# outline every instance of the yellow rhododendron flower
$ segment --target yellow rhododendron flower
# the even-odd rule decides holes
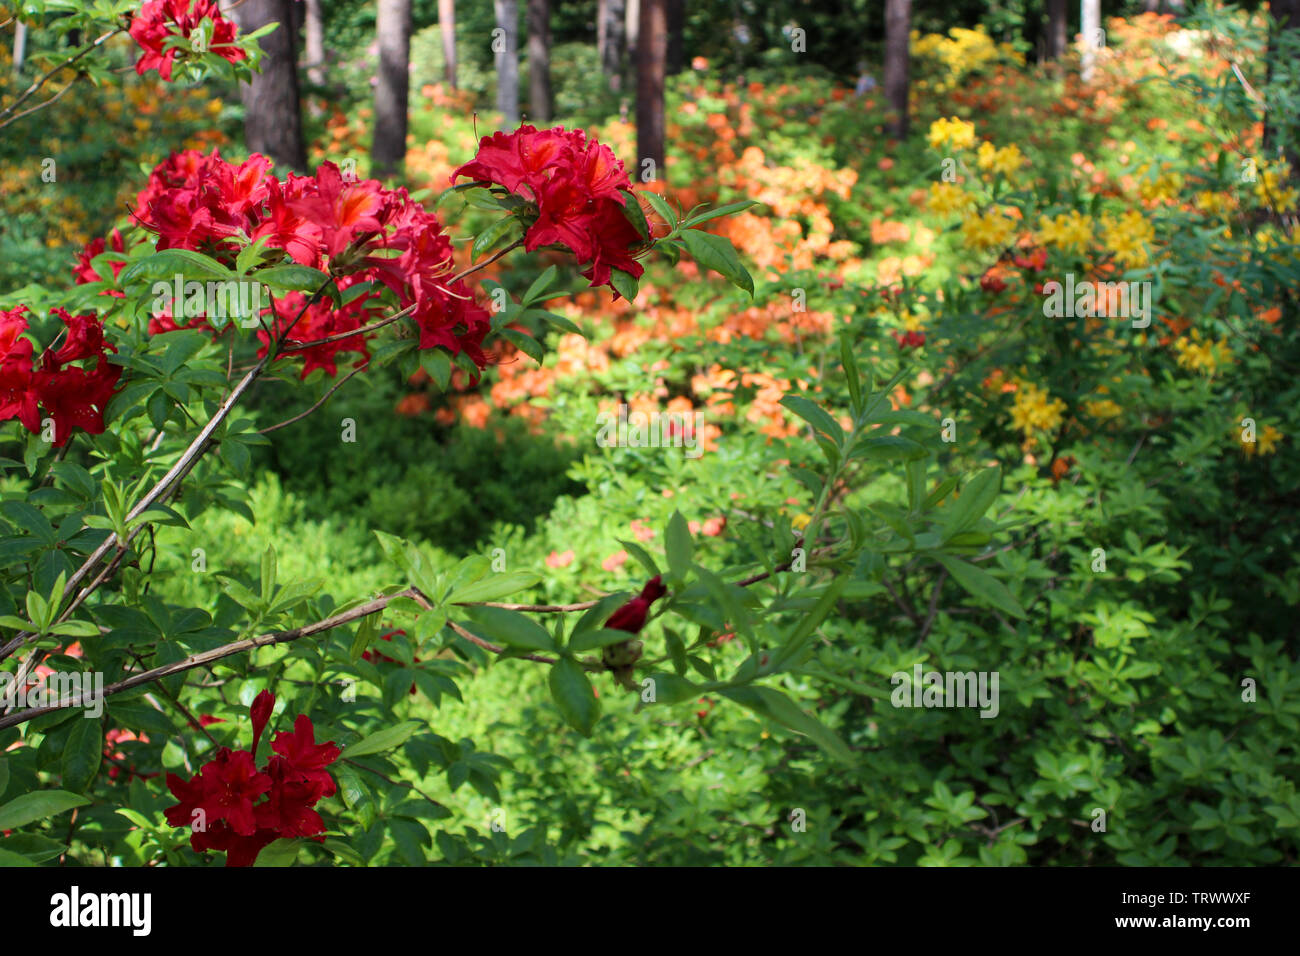
[[[1020,169],[1024,162],[1024,156],[1014,144],[1000,148],[995,148],[992,143],[986,141],[981,143],[977,153],[977,162],[980,169],[1009,176]]]
[[[1138,210],[1132,210],[1117,218],[1106,216],[1102,219],[1103,242],[1107,248],[1111,250],[1117,263],[1126,268],[1140,267],[1149,263],[1149,254],[1145,246],[1154,240],[1154,227]]]
[[[1032,383],[1017,381],[1017,385],[1012,412],[1012,424],[1027,435],[1036,430],[1054,430],[1060,426],[1066,407],[1062,400],[1052,398],[1046,390]]]
[[[1193,329],[1189,336],[1182,336],[1173,343],[1177,354],[1176,362],[1179,366],[1194,371],[1203,371],[1212,376],[1220,364],[1229,364],[1232,359],[1231,350],[1226,339],[1215,341],[1203,341],[1199,331]]]
[[[1272,425],[1265,425],[1256,436],[1256,440],[1252,442],[1242,438],[1240,442],[1243,451],[1248,457],[1256,454],[1265,455],[1274,453],[1276,446],[1282,437],[1282,433]]]
[[[955,212],[961,212],[974,205],[974,197],[955,183],[941,182],[931,183],[926,204],[929,211],[938,215],[948,215]]]
[[[1014,230],[1013,220],[994,210],[981,214],[970,214],[964,219],[961,229],[963,241],[966,245],[976,249],[986,249],[1004,246],[1011,240]]]
[[[1036,238],[1039,244],[1082,252],[1087,246],[1093,235],[1094,227],[1091,217],[1080,213],[1076,209],[1053,217],[1041,216]]]
[[[968,149],[974,147],[975,137],[975,129],[973,123],[961,120],[955,117],[938,119],[931,124],[929,131],[929,142],[931,147],[937,149],[947,144],[956,150]]]

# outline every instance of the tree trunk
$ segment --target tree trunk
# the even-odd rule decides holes
[[[633,173],[637,178],[663,178],[665,131],[664,104],[665,65],[667,45],[666,0],[640,0],[637,48],[637,97],[636,110],[638,169]]]
[[[453,89],[457,89],[457,59],[455,33],[455,0],[439,0],[438,5],[439,13],[438,17],[441,37],[441,43],[444,60],[444,73],[447,84]]]
[[[378,177],[392,176],[401,170],[405,158],[408,123],[409,64],[411,26],[411,0],[377,0],[376,31],[379,50],[379,61],[375,94],[375,123],[371,150],[373,173]]]
[[[527,32],[528,40],[530,120],[536,123],[548,123],[552,117],[552,96],[550,66],[551,35],[550,30],[550,0],[527,0]]]
[[[638,64],[638,38],[640,27],[640,0],[624,0],[624,47],[626,54],[626,70],[634,75]],[[628,81],[634,80],[633,75]]]
[[[303,173],[307,167],[305,141],[303,135],[294,34],[292,30],[291,0],[245,0],[230,7],[229,14],[238,25],[240,33],[248,33],[272,22],[279,23],[278,27],[258,41],[264,53],[261,73],[254,75],[252,84],[240,84],[241,97],[245,110],[245,143],[248,150],[266,155],[278,164]]]
[[[684,50],[685,0],[667,0],[667,28],[668,34],[666,64],[667,75],[676,75],[684,69]]]
[[[493,47],[497,77],[497,107],[501,115],[504,129],[519,126],[517,39],[518,15],[517,0],[494,0],[497,29],[493,36]]]
[[[1280,58],[1279,35],[1286,30],[1292,38],[1300,36],[1300,0],[1270,0],[1270,14],[1278,22],[1269,40],[1267,80],[1272,81],[1274,62]],[[1280,150],[1284,152],[1294,177],[1300,170],[1300,151],[1294,141],[1283,143],[1278,134],[1278,123],[1272,115],[1265,113],[1264,148],[1267,159],[1272,160]],[[1282,123],[1294,126],[1295,120],[1294,116],[1282,118]]]
[[[1095,52],[1099,45],[1100,17],[1100,0],[1081,0],[1081,27],[1082,61],[1080,77],[1084,83],[1091,82],[1094,74],[1096,56]]]
[[[889,130],[892,136],[902,138],[906,136],[909,128],[909,57],[911,0],[885,0],[885,28],[884,93],[892,114]]]
[[[12,62],[12,71],[15,77],[20,74],[25,60],[26,46],[28,31],[25,23],[21,21],[16,23],[15,29]]]
[[[621,89],[624,60],[625,32],[625,0],[598,0],[597,40],[599,57],[603,71],[609,79],[610,90],[617,91]]]
[[[321,0],[305,0],[305,48],[306,74],[310,82],[315,86],[320,87],[324,86],[326,78],[325,68],[324,33]]]
[[[1045,59],[1050,60],[1056,60],[1064,55],[1068,46],[1067,17],[1067,9],[1066,0],[1047,0],[1047,15],[1046,48]]]

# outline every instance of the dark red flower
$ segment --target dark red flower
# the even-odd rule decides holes
[[[283,757],[290,768],[311,782],[321,797],[332,796],[336,789],[335,784],[325,767],[337,760],[341,750],[332,741],[317,745],[314,740],[314,727],[310,718],[305,715],[299,715],[295,722],[293,731],[277,733],[272,743],[272,749]]]
[[[250,707],[250,715],[253,733],[253,739],[251,753],[256,755],[261,736],[272,714],[275,703],[275,698],[268,690],[264,690],[256,696]]]
[[[657,575],[649,580],[638,597],[632,599],[620,607],[611,615],[606,624],[606,628],[625,631],[636,635],[643,628],[649,610],[652,604],[667,593],[666,587],[662,584],[661,577]]]

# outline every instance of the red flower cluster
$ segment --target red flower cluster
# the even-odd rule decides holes
[[[1007,288],[1007,283],[1001,279],[1001,277],[990,271],[984,274],[979,281],[980,288],[984,291],[995,295],[1000,293]]]
[[[275,697],[265,690],[254,701],[250,709],[253,728],[253,749],[246,751],[223,747],[188,781],[169,773],[166,782],[179,803],[163,811],[171,826],[191,828],[191,847],[198,852],[214,850],[227,852],[226,866],[251,866],[262,849],[278,838],[310,837],[323,841],[324,822],[313,808],[318,801],[337,792],[335,782],[325,768],[339,757],[340,749],[331,742],[315,744],[313,722],[305,715],[298,715],[292,732],[277,733],[270,746],[275,753],[261,770],[256,768],[255,755],[260,738],[273,709]]]
[[[1024,269],[1031,269],[1035,271],[1042,271],[1046,268],[1047,262],[1047,250],[1040,248],[1024,256],[1017,255],[1013,257],[1014,264],[1018,267]]]
[[[336,165],[325,162],[313,178],[290,174],[282,181],[273,176],[270,161],[257,153],[236,167],[214,151],[207,156],[189,149],[172,155],[155,169],[136,203],[135,217],[158,235],[157,248],[191,248],[230,265],[245,240],[267,237],[270,247],[282,249],[297,263],[331,272],[342,288],[367,280],[390,288],[403,308],[414,306],[411,316],[420,329],[420,349],[442,346],[455,355],[463,351],[481,368],[488,363],[481,344],[490,327],[490,313],[476,303],[464,281],[448,282],[454,271],[451,243],[438,220],[410,198],[405,189],[388,190],[375,180],[355,181],[345,178]],[[376,295],[367,295],[338,311],[323,303],[310,309],[293,329],[289,339],[303,343],[360,328],[384,315]],[[366,352],[363,334],[304,351],[307,372],[319,366],[335,374],[334,356],[342,351]],[[296,319],[305,299],[288,295],[275,309],[276,328],[282,330]]]
[[[525,247],[529,252],[548,245],[561,245],[572,251],[580,264],[590,264],[582,274],[595,286],[609,284],[611,269],[617,268],[639,278],[644,271],[631,252],[643,239],[623,211],[628,198],[635,202],[624,166],[608,147],[589,139],[581,130],[566,130],[562,127],[540,131],[528,124],[517,130],[482,138],[476,158],[454,170],[451,181],[461,176],[497,184],[536,203],[537,217],[524,235]]]
[[[920,347],[925,344],[926,338],[924,333],[910,331],[902,335],[895,333],[895,337],[901,349],[907,349]]]
[[[174,60],[186,47],[201,52],[205,48],[231,62],[239,62],[246,58],[245,52],[233,43],[237,33],[237,26],[222,15],[216,0],[148,0],[133,19],[128,31],[143,51],[136,64],[136,73],[142,75],[151,70],[157,70],[164,81],[171,81]],[[202,48],[193,35],[202,27],[205,20],[211,21],[211,33],[202,33]],[[186,46],[167,48],[168,37],[179,37],[189,42]]]
[[[73,316],[62,309],[51,310],[64,322],[65,332],[61,346],[45,348],[38,365],[33,358],[33,342],[23,336],[29,329],[24,306],[8,311],[0,310],[0,421],[16,418],[32,433],[41,433],[43,417],[51,419],[53,424],[52,444],[57,447],[65,445],[75,427],[94,435],[104,432],[103,412],[116,387],[123,369],[108,362],[108,352],[117,350],[104,339],[103,326],[93,313]],[[93,370],[74,364],[91,359],[95,361]]]
[[[106,277],[99,275],[92,263],[93,259],[107,251],[106,240],[102,237],[97,237],[88,243],[79,255],[73,272],[76,284],[85,284],[106,281]],[[110,235],[111,250],[120,253],[125,252],[125,244],[121,231],[115,228]],[[111,262],[112,277],[115,280],[125,266],[125,262]],[[123,292],[116,290],[105,290],[104,294],[116,297],[125,297]]]
[[[650,606],[667,593],[666,587],[662,584],[661,577],[656,574],[644,587],[640,595],[621,606],[611,615],[605,626],[609,629],[620,630],[635,634],[643,628]]]

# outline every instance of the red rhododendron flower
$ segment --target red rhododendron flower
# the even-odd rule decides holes
[[[650,606],[667,593],[666,587],[662,584],[661,577],[656,574],[644,587],[639,596],[625,603],[612,614],[605,625],[609,629],[620,630],[635,634],[643,628]]]
[[[994,294],[1000,293],[1007,288],[1007,284],[998,276],[990,272],[981,277],[979,284],[982,290]]]
[[[87,244],[79,255],[73,271],[76,284],[84,284],[107,281],[106,277],[99,275],[92,263],[93,259],[108,250],[105,239],[98,236]],[[121,231],[115,228],[110,235],[111,252],[125,253],[125,244]],[[125,262],[115,261],[111,263],[112,278],[115,280],[125,266]],[[124,293],[118,290],[105,290],[104,294],[116,297],[124,297]]]
[[[73,316],[60,308],[51,311],[65,323],[63,343],[42,353],[38,366],[34,363],[32,342],[22,336],[28,329],[24,307],[9,311],[0,310],[0,421],[16,418],[32,433],[42,432],[42,416],[53,421],[52,444],[59,448],[67,443],[75,427],[95,435],[104,432],[103,412],[120,379],[122,368],[108,363],[108,353],[116,349],[104,340],[102,323],[92,314]],[[71,364],[84,360],[94,360],[93,370]]]
[[[491,327],[490,316],[463,281],[449,282],[454,270],[452,247],[437,218],[412,201],[404,189],[389,190],[375,180],[357,181],[344,175],[333,163],[323,163],[313,178],[289,174],[283,182],[272,175],[270,161],[256,154],[237,167],[227,162],[215,150],[206,156],[193,151],[177,152],[156,167],[136,201],[135,218],[158,235],[157,247],[193,249],[232,266],[243,237],[268,240],[268,248],[282,250],[293,262],[330,272],[342,290],[361,282],[378,282],[392,291],[420,331],[419,348],[445,347],[453,356],[464,351],[480,369],[488,363],[481,344]],[[309,297],[297,291],[275,300],[273,333],[297,344],[316,342],[365,327],[389,313],[376,294],[366,294],[340,308],[323,299],[298,317]],[[336,376],[336,355],[352,351],[368,358],[364,334],[285,352],[285,356],[302,355],[304,376],[319,367]],[[149,324],[151,334],[184,327],[167,316],[155,315]],[[618,261],[616,249],[601,260]],[[263,355],[270,337],[262,331]]]
[[[926,337],[924,333],[910,331],[902,335],[895,333],[895,337],[900,347],[904,349],[916,348],[925,345]]]
[[[264,690],[259,693],[250,706],[250,716],[253,733],[253,739],[251,753],[255,756],[264,729],[272,714],[276,698],[268,691]]]
[[[609,148],[587,137],[582,131],[559,128],[540,131],[527,123],[515,131],[482,138],[476,158],[454,170],[452,180],[462,176],[499,185],[536,203],[538,217],[523,236],[527,251],[558,244],[571,250],[580,264],[589,265],[583,272],[593,286],[609,284],[611,268],[618,268],[639,278],[644,271],[631,252],[643,239],[622,210],[628,201],[636,202],[625,169]]]
[[[204,47],[231,62],[243,61],[246,57],[244,51],[233,44],[238,27],[223,16],[215,0],[148,0],[134,18],[128,31],[143,51],[136,64],[136,73],[142,75],[150,70],[157,70],[164,81],[171,81],[173,64],[180,50],[176,48],[166,49],[166,40],[173,35],[192,41],[187,46],[196,48],[191,35],[207,20],[211,21],[211,34],[203,37]]]
[[[275,697],[265,690],[256,697],[250,708],[254,748],[250,751],[222,748],[190,781],[169,773],[166,784],[179,803],[164,809],[165,820],[174,827],[189,827],[191,847],[197,852],[212,850],[227,853],[226,867],[252,866],[261,850],[278,838],[311,837],[322,840],[325,824],[313,807],[320,799],[335,794],[336,786],[326,767],[337,759],[341,750],[331,742],[315,744],[313,722],[305,715],[298,715],[293,732],[276,734],[271,746],[276,753],[261,771],[256,768],[254,753],[274,709]]]

